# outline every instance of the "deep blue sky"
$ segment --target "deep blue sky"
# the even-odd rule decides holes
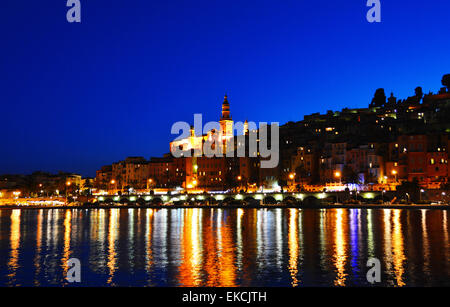
[[[382,24],[369,24],[366,20],[366,0],[334,0],[312,1],[299,0],[267,1],[228,0],[222,1],[82,0],[82,24],[71,24],[66,21],[66,0],[38,0],[34,1],[0,0],[0,31],[1,37],[0,60],[0,104],[1,124],[0,173],[28,173],[35,170],[56,171],[61,170],[93,175],[100,166],[134,155],[147,157],[158,156],[169,151],[170,127],[177,120],[193,121],[193,113],[203,113],[206,120],[218,120],[224,92],[228,93],[234,120],[277,121],[281,123],[300,120],[307,114],[346,107],[366,107],[377,87],[384,87],[388,95],[392,90],[400,99],[412,95],[416,86],[422,86],[425,92],[439,90],[442,75],[450,72],[450,0],[382,0]]]

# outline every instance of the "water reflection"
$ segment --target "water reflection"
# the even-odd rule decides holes
[[[0,285],[70,285],[65,281],[68,260],[72,257],[80,258],[83,272],[83,285],[160,286],[324,286],[371,286],[366,282],[367,260],[375,256],[382,261],[382,285],[394,286],[449,285],[449,253],[448,210],[405,210],[391,209],[375,210],[353,209],[188,209],[181,209],[100,209],[0,210]]]
[[[297,220],[298,213],[298,209],[289,209],[289,232],[288,236],[289,246],[289,270],[291,275],[292,281],[291,283],[293,287],[298,286],[299,282],[297,278],[298,270],[298,262],[299,248],[298,225],[298,218]]]
[[[393,227],[392,238],[393,252],[394,268],[395,278],[398,286],[404,286],[405,284],[403,279],[404,269],[404,261],[406,260],[404,252],[404,240],[402,230],[402,225],[400,221],[400,216],[401,212],[396,208],[393,212]]]
[[[66,210],[64,222],[64,249],[62,261],[62,266],[64,274],[64,276],[67,276],[68,265],[68,261],[70,258],[70,252],[71,232],[71,225],[72,211],[70,210]]]
[[[201,265],[203,261],[203,250],[201,242],[200,226],[201,218],[201,211],[197,209],[198,210],[185,210],[183,216],[183,230],[181,235],[182,249],[182,261],[179,268],[180,273],[179,280],[181,285],[186,286],[199,286],[201,282]]]
[[[107,266],[109,270],[108,278],[107,283],[111,285],[113,284],[113,280],[116,269],[117,257],[117,252],[119,224],[119,219],[120,209],[111,209],[109,212],[109,219],[108,242],[108,259]]]
[[[16,209],[11,212],[11,217],[10,215],[11,220],[10,241],[10,259],[8,263],[8,267],[10,270],[9,278],[12,284],[16,283],[15,277],[16,279],[16,274],[18,267],[19,250],[20,242],[20,222],[21,210]]]
[[[36,252],[34,260],[34,265],[36,270],[34,280],[35,278],[35,284],[34,282],[35,287],[40,285],[40,281],[37,277],[40,273],[40,264],[41,260],[42,230],[42,225],[44,210],[40,209],[38,213],[37,219],[36,240]]]
[[[336,222],[334,240],[335,244],[334,257],[334,264],[337,271],[337,275],[334,284],[338,286],[344,286],[345,284],[347,274],[345,268],[346,263],[347,259],[346,246],[346,241],[348,237],[344,233],[343,210],[337,210],[336,217]]]

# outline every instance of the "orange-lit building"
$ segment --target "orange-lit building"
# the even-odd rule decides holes
[[[448,159],[447,152],[444,152],[428,152],[426,155],[426,183],[428,188],[432,188],[436,189],[439,188],[441,184],[448,181]]]
[[[447,141],[438,136],[416,135],[402,135],[397,138],[397,141],[389,144],[388,160],[386,163],[386,173],[391,179],[396,177],[398,181],[410,181],[417,180],[423,187],[432,188],[438,188],[443,183],[447,182],[448,178],[448,164]]]
[[[313,146],[302,146],[297,148],[296,155],[292,156],[291,165],[291,169],[295,179],[295,182],[299,184],[311,184],[313,180],[317,178],[318,166],[318,156]]]

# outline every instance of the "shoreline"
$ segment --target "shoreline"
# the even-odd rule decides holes
[[[0,206],[0,210],[3,209],[54,209],[172,209],[189,208],[212,209],[218,208],[225,209],[272,209],[279,208],[314,209],[394,209],[406,209],[417,210],[422,209],[445,210],[450,210],[450,205],[446,204],[427,205],[421,204],[337,204],[322,204],[305,206],[305,205],[280,204],[274,205],[194,205],[82,205],[84,204],[74,205],[48,206],[38,205],[4,205]]]

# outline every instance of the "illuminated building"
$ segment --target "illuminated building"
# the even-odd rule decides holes
[[[189,137],[180,140],[174,141],[170,143],[171,152],[174,152],[174,148],[178,148],[186,151],[190,150],[197,155],[203,152],[203,144],[208,140],[212,140],[213,136],[216,136],[218,141],[222,143],[223,149],[223,153],[227,152],[226,151],[226,141],[231,139],[234,135],[233,130],[233,125],[234,123],[230,114],[230,107],[227,96],[225,94],[224,100],[222,104],[222,109],[221,116],[219,121],[220,127],[220,132],[213,129],[204,134],[200,130],[200,136],[193,126],[191,126],[190,133]],[[248,122],[247,124],[247,130],[248,128]],[[218,135],[214,134],[218,133]]]

